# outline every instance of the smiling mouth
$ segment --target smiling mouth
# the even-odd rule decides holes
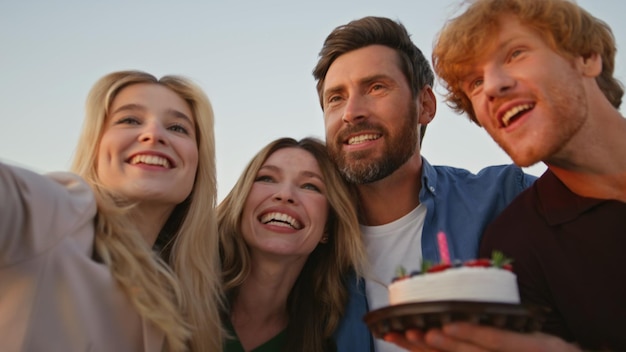
[[[525,112],[531,110],[536,105],[532,104],[523,104],[514,107],[505,112],[501,119],[501,123],[503,127],[507,127],[514,121],[518,118]]]
[[[171,167],[170,161],[165,158],[159,156],[153,155],[135,155],[128,161],[131,165],[142,164],[160,166],[170,169]]]
[[[264,224],[270,224],[278,226],[289,227],[298,230],[302,229],[302,225],[294,218],[286,214],[277,212],[271,212],[261,216],[260,221]]]
[[[347,144],[350,145],[355,145],[363,143],[369,141],[377,140],[377,139],[381,138],[382,134],[361,134],[363,135],[354,136],[348,139]]]

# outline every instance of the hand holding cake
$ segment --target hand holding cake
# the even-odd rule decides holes
[[[521,304],[516,277],[512,270],[511,259],[507,258],[502,252],[494,251],[491,258],[484,258],[469,260],[464,262],[450,258],[445,234],[441,231],[438,236],[438,244],[440,251],[440,263],[423,262],[419,271],[408,272],[404,267],[399,267],[389,286],[389,306],[368,313],[364,319],[376,337],[398,341],[406,333],[415,335],[415,340],[420,340],[429,329],[438,329],[450,322],[467,322],[518,331],[534,331],[540,328],[540,315]]]

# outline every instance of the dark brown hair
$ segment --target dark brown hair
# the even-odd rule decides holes
[[[319,60],[313,71],[313,75],[317,82],[317,90],[320,103],[323,110],[323,89],[326,75],[333,62],[341,55],[371,45],[383,45],[396,50],[399,58],[400,68],[407,80],[412,92],[413,98],[416,98],[418,94],[425,85],[434,86],[434,74],[428,61],[418,47],[412,42],[409,34],[404,26],[400,23],[387,18],[370,16],[355,20],[334,29],[327,37],[319,54]],[[424,136],[426,125],[421,125],[420,136]]]
[[[217,208],[220,240],[220,254],[223,270],[223,281],[230,303],[236,297],[238,289],[252,270],[249,250],[241,233],[242,213],[253,183],[260,169],[268,158],[276,151],[287,148],[297,148],[308,152],[315,158],[320,168],[327,189],[326,196],[329,206],[327,222],[325,226],[328,237],[328,243],[318,245],[308,257],[289,295],[286,303],[289,321],[286,330],[286,345],[284,351],[316,352],[333,350],[334,342],[332,337],[344,312],[348,297],[346,277],[353,271],[360,277],[366,264],[366,254],[362,243],[356,208],[356,195],[353,188],[345,182],[334,165],[323,142],[313,138],[305,138],[298,141],[291,138],[280,138],[270,143],[257,153],[249,163],[233,188]],[[229,313],[225,312],[223,319],[229,319]]]

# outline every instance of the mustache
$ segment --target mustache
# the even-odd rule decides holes
[[[343,143],[348,140],[349,137],[353,135],[365,132],[374,133],[386,134],[386,129],[380,125],[368,122],[362,122],[355,125],[350,125],[346,126],[343,130],[338,133],[336,142]]]

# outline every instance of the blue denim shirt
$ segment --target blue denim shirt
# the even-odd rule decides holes
[[[537,177],[525,174],[518,166],[510,165],[490,166],[475,174],[463,169],[444,166],[432,166],[423,157],[422,184],[419,197],[420,203],[426,206],[427,211],[421,239],[423,259],[435,262],[440,261],[437,243],[437,234],[440,230],[446,233],[448,240],[450,259],[463,261],[475,258],[478,254],[480,239],[486,226],[523,190],[532,184]],[[338,352],[361,352],[374,351],[373,339],[362,318],[368,311],[364,281],[351,277],[349,283],[350,295],[345,314],[335,334]]]

